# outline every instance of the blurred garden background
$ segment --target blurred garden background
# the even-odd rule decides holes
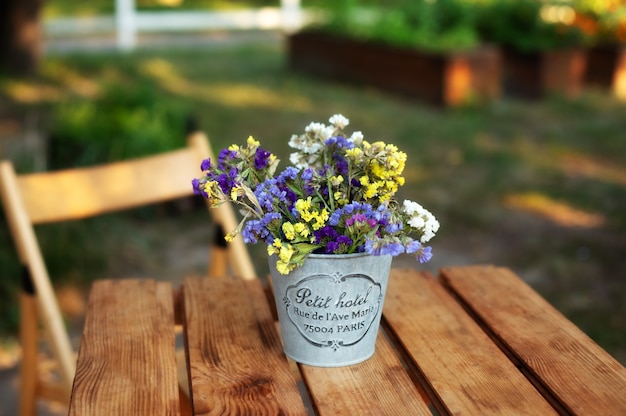
[[[331,115],[341,113],[350,119],[348,130],[361,130],[367,139],[394,143],[408,154],[407,181],[401,196],[419,201],[439,218],[442,228],[432,243],[435,257],[430,265],[422,266],[400,257],[398,265],[425,268],[434,272],[446,265],[481,263],[510,267],[606,350],[626,365],[626,103],[612,86],[585,85],[574,95],[551,91],[534,100],[508,96],[505,90],[487,102],[468,101],[452,107],[438,106],[363,83],[343,82],[294,70],[289,66],[288,30],[249,28],[139,33],[134,49],[118,50],[114,31],[68,33],[51,31],[56,18],[87,19],[92,16],[113,16],[115,0],[90,1],[48,0],[35,2],[40,30],[34,59],[16,68],[5,43],[0,66],[0,158],[13,160],[19,172],[80,166],[144,155],[180,147],[191,124],[207,133],[215,149],[242,142],[251,134],[288,165],[287,140],[312,121],[326,122]],[[38,226],[37,230],[52,279],[62,297],[67,288],[75,288],[80,298],[93,279],[114,276],[148,276],[175,281],[204,270],[207,250],[213,232],[207,210],[195,199],[72,223]],[[406,17],[413,2],[301,1],[300,7],[312,16],[339,16],[339,22],[353,22],[349,11],[359,9],[365,21],[384,15],[387,33],[394,31],[402,45],[419,47],[421,40],[446,37],[446,48],[472,47],[486,32],[459,24],[470,15],[468,4],[505,4],[508,0],[435,0],[425,3],[467,8],[448,13],[449,20]],[[538,14],[540,32],[566,34],[577,42],[560,46],[590,48],[601,42],[622,47],[618,23],[609,42],[600,22],[622,16],[622,2],[581,0],[554,3],[566,11]],[[0,216],[0,348],[10,357],[19,357],[16,344],[20,268],[5,218]],[[212,11],[280,7],[279,1],[163,0],[135,0],[138,11]],[[441,34],[422,28],[419,35],[402,30],[425,22],[441,28],[457,27],[456,33]],[[81,317],[80,299],[67,298],[68,323]],[[263,247],[251,247],[259,274],[268,273]],[[363,39],[374,39],[357,23],[345,24]],[[385,15],[376,6],[384,3],[386,9],[397,3],[399,12]],[[16,0],[1,7],[18,7]]]

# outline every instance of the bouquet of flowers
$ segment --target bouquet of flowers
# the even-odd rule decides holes
[[[344,130],[350,121],[339,113],[329,119],[330,125],[313,122],[306,127],[304,134],[292,136],[288,145],[296,150],[289,159],[294,164],[277,173],[278,159],[250,136],[244,146],[232,145],[219,153],[217,163],[206,158],[201,165],[203,176],[192,180],[194,191],[207,199],[212,208],[228,200],[241,207],[242,220],[236,229],[226,235],[226,240],[230,241],[241,232],[245,243],[265,242],[269,255],[277,255],[277,270],[284,275],[303,264],[310,253],[332,254],[367,253],[374,255],[398,255],[404,253],[414,254],[420,263],[428,262],[432,256],[431,247],[425,245],[439,229],[439,223],[431,213],[416,202],[406,200],[401,204],[393,198],[399,187],[404,184],[403,172],[407,156],[395,146],[379,141],[371,143],[365,140],[360,131],[347,135]]]

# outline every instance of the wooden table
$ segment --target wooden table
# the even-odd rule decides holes
[[[542,415],[563,414],[615,416],[626,415],[626,369],[509,270],[490,266],[444,268],[437,280],[428,273],[405,269],[392,269],[375,356],[364,363],[342,368],[319,368],[295,364],[284,356],[272,306],[260,281],[188,278],[177,291],[168,283],[149,280],[97,280],[91,292],[71,400],[70,415],[175,415],[181,413],[175,346],[175,318],[183,323],[188,380],[191,387],[191,405],[196,415],[310,414],[331,415],[447,415]]]

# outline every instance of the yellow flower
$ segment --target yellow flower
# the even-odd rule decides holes
[[[228,147],[229,152],[230,151],[239,152],[240,149],[238,145],[234,144],[233,144]]]
[[[341,176],[334,176],[330,179],[332,186],[339,186],[344,180],[343,176],[339,175]]]
[[[368,185],[364,194],[364,197],[368,199],[373,197],[377,195],[379,189],[382,185],[384,183],[380,182],[376,182]]]
[[[282,225],[282,230],[287,240],[294,240],[296,236],[295,232],[295,228],[293,224],[289,222],[287,222]]]
[[[231,232],[225,235],[225,241],[230,242],[234,241],[235,238],[235,234]]]
[[[390,177],[391,173],[385,169],[383,165],[376,161],[372,161],[370,165],[370,167],[372,174],[376,177],[383,179]]]
[[[312,218],[313,220],[313,215],[310,210],[311,208],[311,197],[308,197],[307,200],[300,199],[295,203],[295,207],[298,212],[302,218],[305,222],[309,222]]]
[[[282,241],[279,239],[275,239],[272,245],[268,245],[267,248],[267,252],[271,257],[271,255],[279,253],[281,248],[282,248]]]
[[[349,203],[348,199],[346,197],[345,193],[340,191],[336,191],[333,196],[335,200],[339,205],[339,206],[343,206]]]
[[[289,264],[279,260],[276,264],[276,268],[279,273],[283,275],[285,275],[290,274],[288,273],[296,267],[294,266],[290,266]]]
[[[346,150],[346,156],[347,158],[355,161],[358,160],[363,157],[363,151],[359,148],[356,147],[351,149]]]
[[[312,225],[313,230],[318,230],[322,228],[325,224],[329,217],[329,215],[328,210],[324,209],[320,212],[316,212],[312,213],[312,218],[315,222]]]
[[[381,141],[377,141],[377,142],[372,143],[370,149],[373,154],[377,154],[383,152],[385,149],[386,145],[385,143]]]
[[[295,225],[294,223],[294,228],[295,232],[296,232],[303,237],[306,237],[310,235],[310,231],[308,227],[305,224],[301,223],[296,223]]]
[[[203,186],[203,191],[206,192],[208,201],[211,202],[211,206],[215,206],[219,205],[220,200],[222,196],[221,189],[216,181],[207,181]]]
[[[289,243],[287,246],[283,245],[280,250],[279,254],[279,258],[281,262],[289,263],[293,254],[296,252],[290,244]]]
[[[247,146],[253,148],[251,147],[257,148],[260,146],[260,142],[255,140],[253,137],[254,136],[249,136],[247,140]]]
[[[237,185],[231,189],[231,193],[230,196],[233,201],[237,201],[237,199],[245,194],[245,192],[243,188]]]

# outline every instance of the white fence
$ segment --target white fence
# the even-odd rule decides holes
[[[307,19],[300,6],[300,0],[280,0],[280,7],[272,7],[232,11],[194,11],[148,12],[136,11],[135,0],[115,0],[115,16],[94,17],[75,19],[59,18],[44,22],[44,29],[47,34],[53,35],[108,33],[115,32],[118,48],[122,50],[132,50],[136,46],[138,33],[176,31],[226,29],[277,29],[289,32],[295,31],[303,25]]]

